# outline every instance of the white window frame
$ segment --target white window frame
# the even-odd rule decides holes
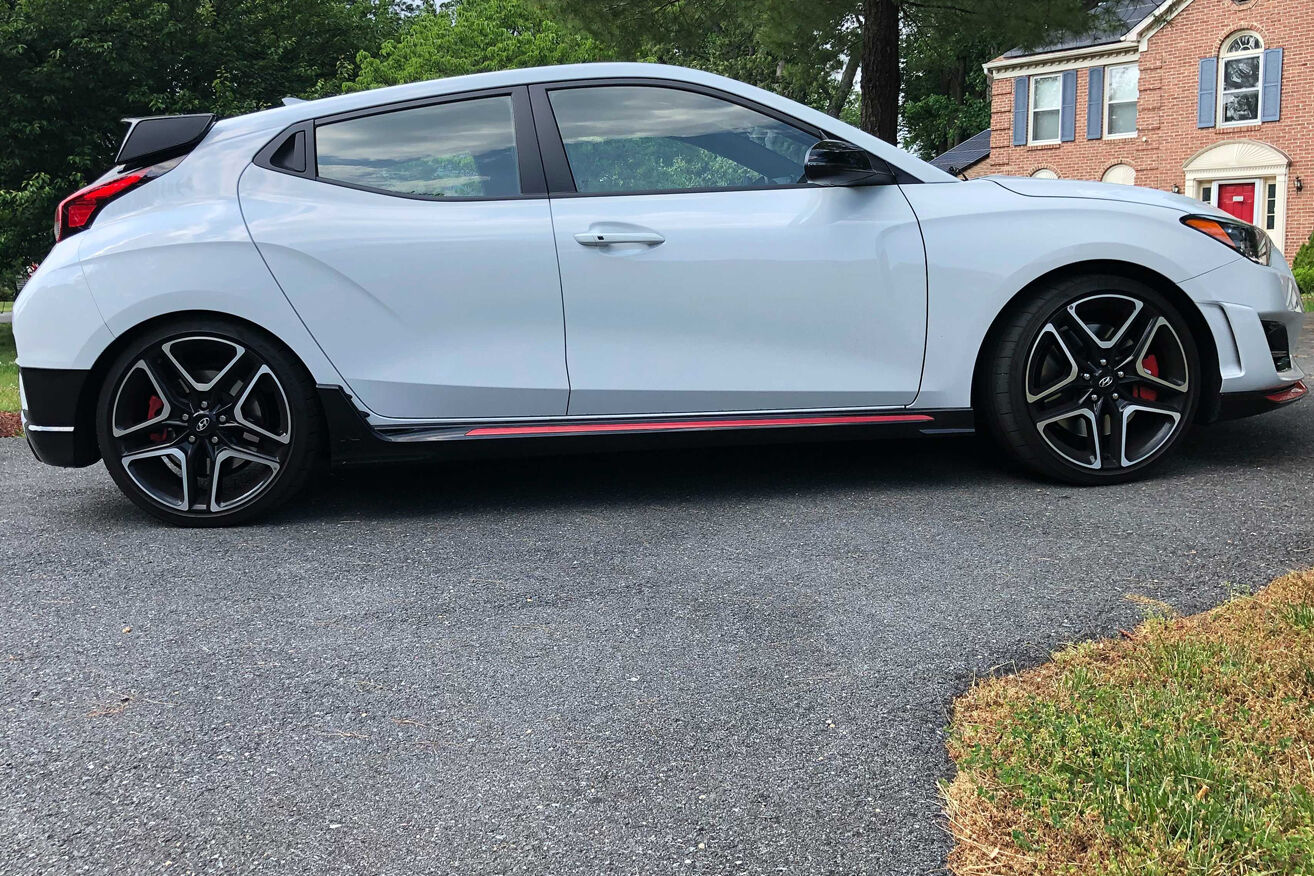
[[[1255,126],[1262,124],[1263,116],[1263,104],[1265,53],[1266,44],[1260,35],[1252,31],[1239,31],[1228,36],[1219,55],[1218,70],[1216,120],[1219,128],[1233,128]],[[1255,120],[1226,121],[1224,111],[1226,102],[1225,83],[1226,66],[1228,62],[1253,57],[1258,58],[1259,64],[1257,85],[1255,89],[1257,96],[1257,111]],[[1245,36],[1252,36],[1259,42],[1259,48],[1251,51],[1231,53],[1227,50],[1235,40]],[[1245,89],[1234,93],[1245,93],[1252,89]]]
[[[1063,79],[1063,73],[1031,77],[1030,86],[1028,121],[1028,145],[1050,145],[1062,143]],[[1035,120],[1037,112],[1055,112],[1059,114],[1058,136],[1054,139],[1040,140],[1034,139]],[[1059,102],[1057,107],[1053,108],[1038,109],[1036,103],[1036,94],[1038,86],[1043,80],[1055,79],[1058,83]]]
[[[1115,140],[1136,138],[1139,132],[1139,65],[1137,61],[1129,64],[1115,65],[1106,67],[1104,86],[1104,139]],[[1136,68],[1138,72],[1137,91],[1137,96],[1135,100],[1111,101],[1112,91],[1110,70],[1129,68]],[[1137,107],[1137,128],[1129,132],[1115,134],[1111,133],[1111,108],[1115,105],[1124,105],[1133,102]]]

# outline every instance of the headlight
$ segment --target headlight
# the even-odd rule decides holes
[[[1271,260],[1272,243],[1266,232],[1253,225],[1236,220],[1228,220],[1213,216],[1189,215],[1181,219],[1182,223],[1207,235],[1259,264],[1269,265]]]

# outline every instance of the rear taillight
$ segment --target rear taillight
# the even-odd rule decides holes
[[[176,159],[146,168],[138,169],[106,179],[102,179],[77,191],[62,201],[58,207],[54,225],[54,237],[57,242],[90,226],[94,218],[106,204],[168,171],[180,162]]]

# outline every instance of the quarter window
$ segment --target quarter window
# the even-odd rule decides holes
[[[1108,136],[1135,135],[1137,128],[1139,85],[1139,66],[1134,64],[1107,67],[1106,108],[1106,130]]]
[[[1032,82],[1031,121],[1031,143],[1056,143],[1060,141],[1062,107],[1062,75],[1034,77]]]
[[[323,179],[401,194],[430,197],[506,197],[520,194],[520,185],[511,98],[506,95],[404,109],[320,125],[315,133],[318,173]]]
[[[550,92],[550,100],[577,190],[583,193],[622,193],[783,186],[804,183],[805,157],[818,138],[793,126],[743,106],[703,94],[666,87],[624,85],[563,89]]]
[[[1260,122],[1263,55],[1263,42],[1256,34],[1241,34],[1232,38],[1225,44],[1220,65],[1220,105],[1221,125],[1240,125]]]

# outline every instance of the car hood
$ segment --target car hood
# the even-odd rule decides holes
[[[1226,215],[1212,205],[1181,195],[1143,187],[1070,180],[1051,180],[1023,177],[990,177],[989,179],[1004,188],[1022,196],[1044,198],[1078,198],[1122,202],[1167,208],[1182,213],[1192,213]]]

